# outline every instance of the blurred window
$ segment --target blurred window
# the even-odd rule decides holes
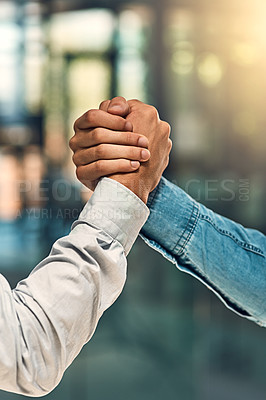
[[[54,52],[84,52],[88,51],[103,52],[108,51],[112,43],[112,37],[115,26],[115,20],[113,14],[107,10],[87,10],[89,11],[72,12],[62,13],[51,17],[50,24],[50,29],[51,47]]]

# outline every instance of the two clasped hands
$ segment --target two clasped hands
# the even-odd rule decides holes
[[[120,96],[110,101],[104,101],[100,106],[100,110],[90,110],[77,120],[74,126],[75,134],[70,141],[70,146],[74,153],[73,160],[77,168],[76,172],[79,180],[90,189],[94,190],[99,179],[106,176],[115,180],[124,185],[134,193],[146,204],[150,192],[157,186],[164,171],[168,164],[172,143],[169,137],[170,133],[170,127],[168,123],[160,120],[157,110],[153,107],[136,100],[127,101]]]

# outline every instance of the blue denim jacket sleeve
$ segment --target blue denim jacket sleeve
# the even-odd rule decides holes
[[[150,215],[141,232],[141,236],[145,242],[175,264],[181,270],[195,277],[203,283],[219,297],[229,309],[246,318],[266,327],[266,236],[255,230],[246,228],[230,220],[215,213],[194,200],[182,190],[162,177],[159,185],[150,196],[148,204],[150,211]]]

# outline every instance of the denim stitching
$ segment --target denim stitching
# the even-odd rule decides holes
[[[199,218],[199,206],[195,204],[194,203],[193,214],[194,216],[194,209],[195,211],[195,219],[189,235],[188,236],[188,237],[185,243],[184,242],[183,251],[185,247],[190,240],[192,235],[193,234],[197,223]]]
[[[199,217],[212,225],[214,229],[215,229],[220,233],[231,238],[236,244],[245,249],[248,251],[250,251],[263,257],[265,257],[264,252],[260,249],[251,244],[243,242],[236,237],[230,232],[219,228],[212,220],[211,218],[205,215],[201,214]]]
[[[149,207],[150,209],[153,203],[157,193],[160,185],[164,186],[163,185],[163,181],[160,181],[160,182],[157,186],[152,192],[149,196],[147,204],[148,209]]]
[[[172,250],[170,250],[174,252],[178,246],[179,245],[180,246],[180,250],[178,251],[177,256],[180,256],[184,251],[186,246],[190,240],[194,232],[197,223],[199,218],[199,208],[198,204],[194,202],[193,205],[193,210],[192,210],[190,218],[185,228],[178,241]],[[188,231],[187,237],[185,238],[187,231]],[[182,245],[182,243],[183,238],[184,239],[184,243]],[[191,229],[190,227],[191,224]]]

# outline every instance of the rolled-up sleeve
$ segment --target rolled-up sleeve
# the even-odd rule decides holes
[[[110,307],[120,294],[125,284],[127,269],[126,256],[130,250],[149,214],[148,209],[140,199],[122,185],[105,177],[98,185],[91,199],[86,205],[79,218],[73,225],[70,235],[59,240],[55,243],[49,256],[34,269],[28,278],[20,282],[13,291],[4,277],[0,274],[0,389],[30,396],[42,396],[51,391],[60,381],[64,372],[91,337],[103,312]]]

